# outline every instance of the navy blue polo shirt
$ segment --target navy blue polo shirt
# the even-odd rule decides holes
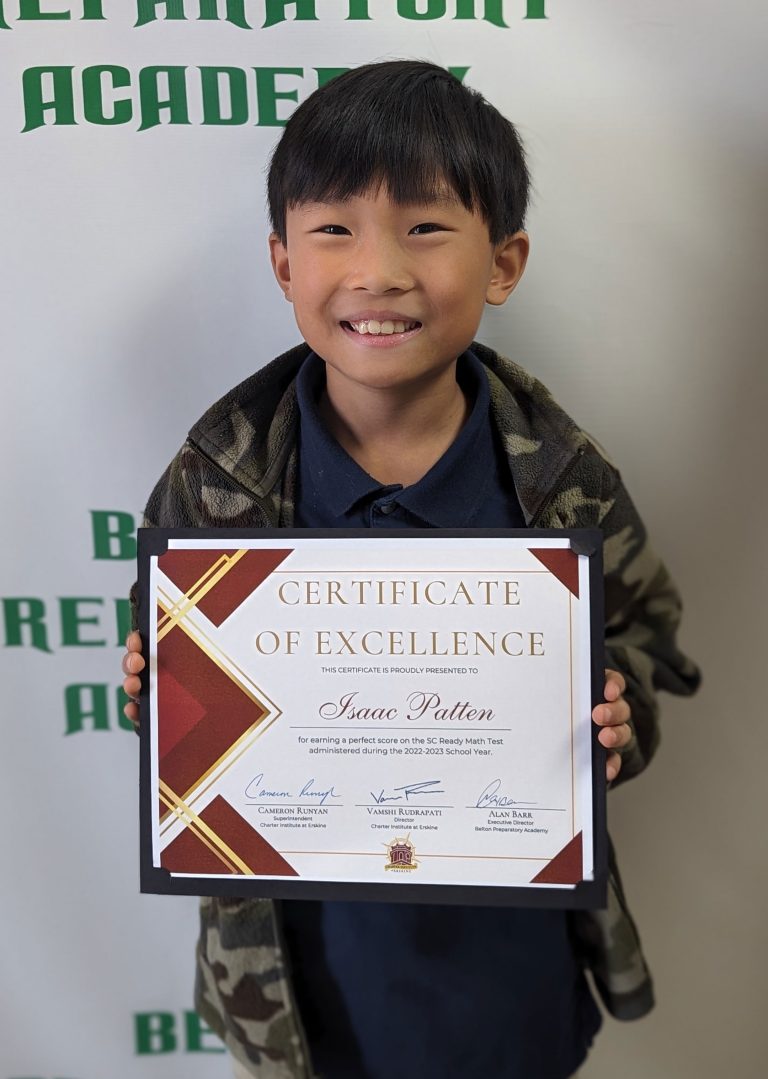
[[[284,934],[297,997],[317,1073],[326,1079],[567,1079],[581,1065],[601,1020],[569,941],[566,913],[559,911],[404,904],[284,901],[282,905]],[[297,527],[423,528],[428,527],[525,527],[505,454],[491,421],[489,387],[484,367],[471,352],[459,359],[457,377],[472,406],[467,421],[451,447],[419,482],[407,487],[380,484],[357,465],[325,429],[317,408],[325,383],[324,363],[312,354],[299,371],[297,383],[300,415],[298,485],[295,519]]]
[[[457,376],[466,396],[473,404],[467,420],[453,444],[419,482],[406,488],[399,485],[383,486],[363,470],[327,431],[317,411],[317,401],[325,386],[325,366],[313,353],[305,362],[298,375],[297,388],[300,417],[298,495],[295,513],[295,526],[324,528],[341,527],[403,528],[526,527],[505,455],[490,420],[490,390],[481,362],[469,352],[460,361]]]

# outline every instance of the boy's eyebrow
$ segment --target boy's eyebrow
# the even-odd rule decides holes
[[[459,199],[454,192],[445,192],[443,193],[436,193],[427,198],[407,204],[416,207],[426,207],[434,205],[444,206],[461,204]]]
[[[461,205],[459,198],[451,192],[435,193],[435,194],[425,198],[396,204],[405,209],[423,209],[436,206],[443,207]],[[347,205],[359,196],[351,196],[347,198],[329,199],[316,199],[297,204],[291,208],[301,213],[310,213],[317,210],[333,209]]]

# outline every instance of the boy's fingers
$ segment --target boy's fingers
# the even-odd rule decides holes
[[[132,701],[125,704],[123,709],[125,717],[135,726],[137,726],[139,721],[139,712],[138,705]]]
[[[601,726],[617,726],[625,723],[629,720],[631,713],[628,703],[622,698],[610,704],[604,704],[598,705],[593,709],[592,716],[594,722]]]
[[[606,777],[608,782],[612,782],[617,776],[621,768],[622,761],[620,755],[617,753],[612,753],[607,757],[606,766]]]
[[[632,739],[632,731],[628,724],[618,726],[605,728],[599,732],[598,740],[605,748],[616,749],[620,749],[626,747]]]
[[[123,689],[127,696],[134,698],[138,697],[141,691],[141,679],[137,676],[134,675],[126,677],[123,681]]]
[[[136,675],[145,668],[145,660],[138,652],[128,652],[124,654],[122,661],[122,670],[125,675]]]
[[[124,706],[124,714],[135,726],[138,722],[139,712],[135,700],[141,692],[141,680],[138,675],[144,668],[146,664],[141,652],[141,637],[137,631],[133,631],[126,637],[126,653],[122,656],[121,667],[125,677],[123,681],[123,689],[126,695],[135,699]]]
[[[616,701],[626,690],[626,681],[623,675],[619,672],[612,669],[605,669],[605,675],[606,681],[604,693],[606,701]]]

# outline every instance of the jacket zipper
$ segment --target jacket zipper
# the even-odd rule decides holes
[[[223,476],[232,484],[245,494],[254,502],[256,507],[262,515],[264,520],[264,527],[278,527],[266,509],[263,500],[251,489],[242,483],[220,465],[197,444],[191,439],[187,439],[189,446],[198,454],[217,472]]]
[[[537,527],[539,521],[551,504],[555,497],[559,492],[563,484],[585,453],[585,447],[579,447],[575,455],[570,459],[557,478],[551,487],[549,493],[532,518],[529,527]]]
[[[315,1071],[308,1040],[293,986],[294,972],[290,969],[291,959],[285,942],[280,901],[272,900],[272,923],[277,947],[281,955],[283,971],[282,980],[293,1011],[293,1019],[305,1060],[305,1066],[304,1079],[315,1079]]]

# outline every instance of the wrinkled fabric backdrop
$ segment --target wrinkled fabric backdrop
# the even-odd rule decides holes
[[[0,0],[0,339],[2,343],[2,597],[3,720],[0,1079],[212,1079],[230,1074],[221,1046],[190,1010],[196,901],[138,895],[137,740],[121,721],[119,666],[133,566],[135,524],[151,487],[203,408],[299,337],[268,268],[264,165],[289,111],[333,71],[379,58],[420,57],[457,69],[520,127],[533,167],[532,253],[525,279],[505,308],[488,311],[480,337],[540,377],[614,457],[687,601],[682,644],[703,666],[706,686],[694,701],[665,701],[662,750],[649,773],[610,796],[611,827],[657,983],[659,1008],[640,1025],[607,1024],[586,1074],[602,1079],[758,1077],[765,975],[763,799],[758,796],[766,739],[763,712],[765,479],[764,408],[768,82],[764,60],[768,17],[758,0],[735,5],[703,0],[151,0]]]

